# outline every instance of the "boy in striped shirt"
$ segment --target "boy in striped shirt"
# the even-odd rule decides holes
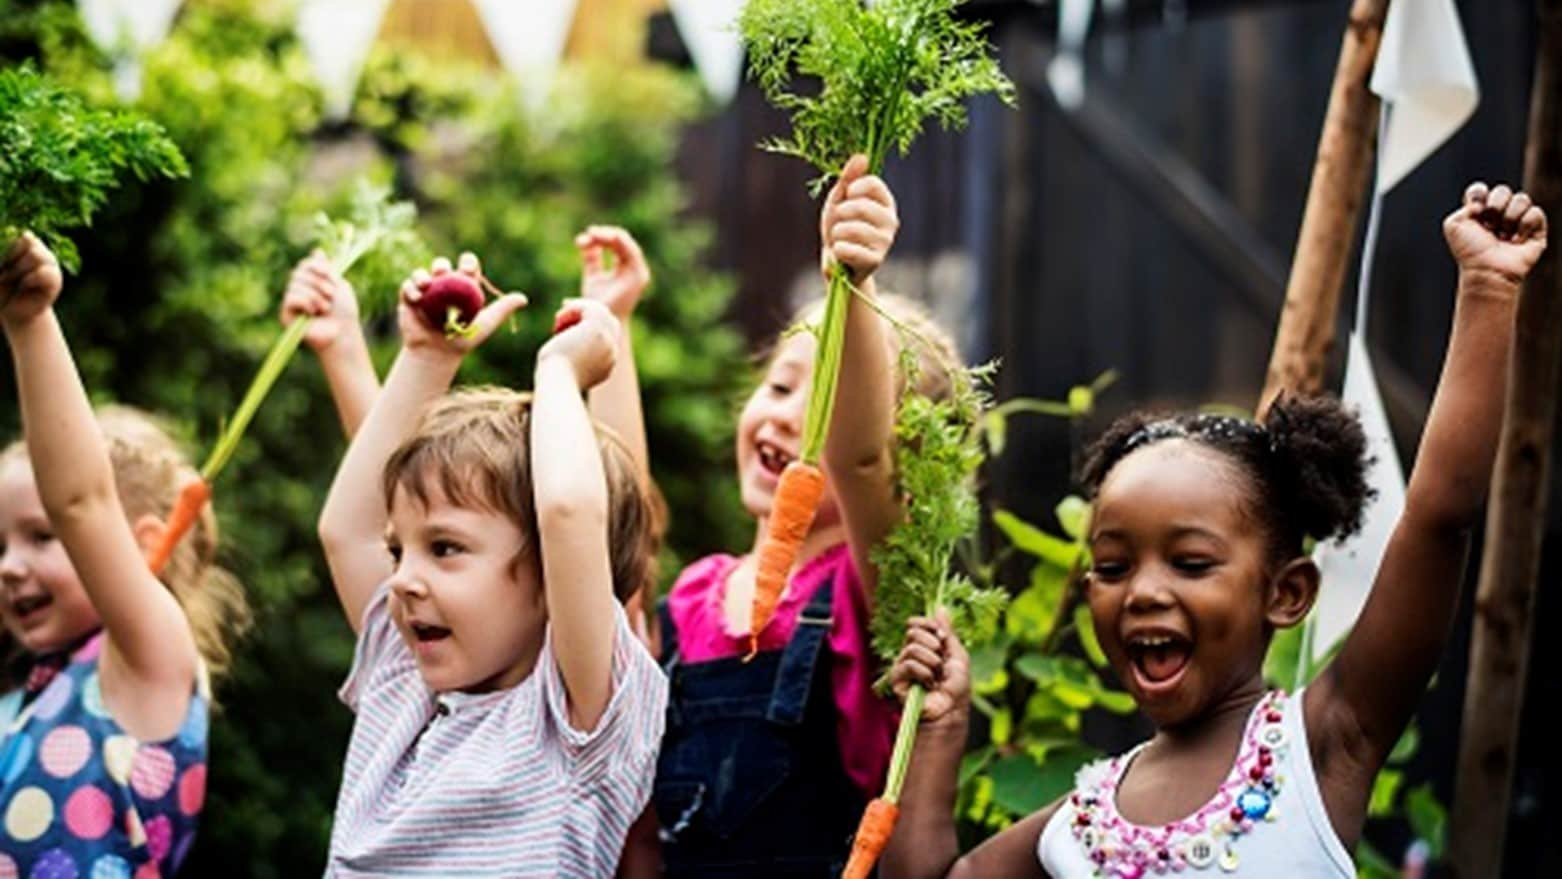
[[[438,259],[431,275],[420,271],[402,287],[398,319],[404,344],[386,384],[346,454],[321,515],[320,533],[338,595],[360,638],[342,698],[357,714],[344,770],[326,872],[327,876],[609,876],[614,870],[628,826],[649,798],[667,693],[665,678],[629,628],[620,602],[649,575],[651,515],[644,478],[620,442],[594,429],[581,395],[611,372],[620,324],[600,303],[576,300],[564,306],[578,321],[560,332],[538,353],[532,397],[495,388],[445,394],[462,358],[525,303],[518,295],[500,297],[475,316],[469,334],[448,336],[419,316],[418,301],[453,269]],[[464,254],[456,276],[478,279],[477,259]]]

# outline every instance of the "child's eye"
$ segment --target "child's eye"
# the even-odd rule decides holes
[[[1215,560],[1205,557],[1189,557],[1176,559],[1173,565],[1180,571],[1194,575],[1206,573],[1215,566]]]
[[[1121,577],[1127,573],[1128,565],[1121,562],[1098,560],[1092,566],[1090,570],[1091,575],[1098,579],[1110,581]]]
[[[51,531],[45,530],[37,530],[30,535],[32,540],[37,543],[47,543],[55,539],[55,535]]]
[[[772,382],[768,386],[769,391],[774,395],[781,396],[786,396],[791,392],[792,388],[788,384]]]
[[[402,547],[399,543],[391,542],[387,542],[387,550],[393,562],[398,564],[401,560],[403,552]]]
[[[431,550],[434,556],[438,558],[444,558],[461,552],[464,549],[461,545],[449,540],[435,540],[431,545]]]

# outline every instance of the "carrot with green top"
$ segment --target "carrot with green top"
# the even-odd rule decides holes
[[[1015,91],[990,54],[980,23],[961,21],[952,13],[964,0],[884,0],[867,6],[856,0],[750,0],[737,23],[750,61],[750,72],[773,104],[793,114],[791,135],[762,144],[767,149],[806,160],[822,173],[810,184],[815,195],[859,152],[868,156],[866,174],[879,175],[892,148],[904,155],[930,116],[947,129],[964,124],[966,98],[990,92],[1012,105]],[[844,266],[831,264],[824,316],[815,331],[820,342],[804,424],[800,459],[783,474],[760,552],[750,633],[751,655],[780,598],[824,487],[820,464],[836,393],[848,307],[856,288]],[[793,73],[822,82],[822,88],[801,94],[787,89]]]

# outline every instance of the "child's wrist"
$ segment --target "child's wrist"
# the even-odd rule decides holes
[[[1494,267],[1480,265],[1459,267],[1461,293],[1468,292],[1479,292],[1512,295],[1517,293],[1523,283],[1524,278]]]
[[[574,363],[566,354],[544,350],[537,360],[534,369],[534,384],[539,387],[547,380],[554,376],[561,378],[577,388],[581,388],[582,382],[578,371]]]

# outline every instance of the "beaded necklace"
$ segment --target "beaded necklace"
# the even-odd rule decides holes
[[[1217,864],[1225,872],[1234,872],[1240,864],[1236,843],[1264,823],[1276,821],[1274,803],[1285,780],[1275,769],[1285,756],[1289,738],[1283,724],[1286,701],[1282,692],[1270,691],[1249,717],[1232,771],[1211,799],[1191,816],[1153,828],[1135,824],[1122,817],[1116,806],[1116,792],[1122,775],[1144,744],[1126,754],[1082,768],[1070,801],[1076,816],[1070,828],[1096,868],[1095,879],[1140,879],[1146,875],[1200,871]]]

